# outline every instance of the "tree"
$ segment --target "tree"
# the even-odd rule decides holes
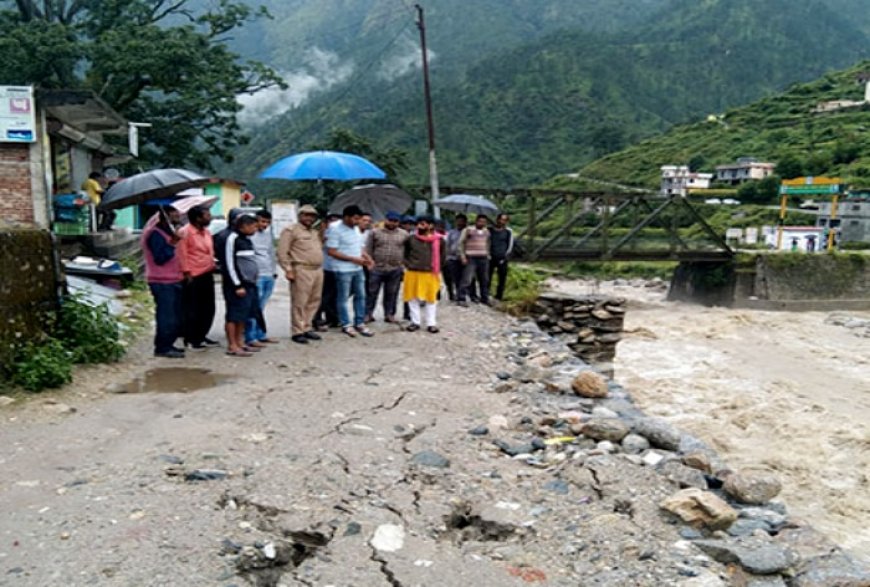
[[[784,179],[792,179],[803,176],[804,172],[804,163],[797,157],[789,154],[780,158],[776,165],[777,174]]]
[[[212,171],[220,161],[231,161],[236,147],[246,141],[237,122],[238,95],[285,84],[273,70],[257,62],[243,62],[223,44],[228,34],[254,19],[268,15],[241,2],[218,0],[215,8],[195,13],[190,0],[14,0],[0,0],[0,24],[5,32],[0,42],[0,84],[34,84],[42,88],[89,88],[129,120],[153,123],[140,154],[141,163],[171,166],[191,166]]]

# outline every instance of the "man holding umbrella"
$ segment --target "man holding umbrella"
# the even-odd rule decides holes
[[[277,250],[278,262],[285,272],[285,276],[290,283],[291,295],[291,307],[292,341],[301,344],[307,344],[311,340],[321,340],[320,336],[313,331],[312,322],[321,302],[324,275],[322,267],[324,258],[319,230],[313,227],[318,217],[317,209],[310,205],[304,205],[299,210],[299,222],[284,229],[281,233]]]
[[[181,212],[171,206],[161,210],[159,220],[143,231],[140,241],[144,252],[146,280],[155,302],[155,322],[154,353],[155,357],[174,358],[185,358],[184,350],[176,347],[175,343],[181,332],[182,297],[183,293],[183,274],[180,259],[175,250],[180,240],[176,230],[181,218]]]

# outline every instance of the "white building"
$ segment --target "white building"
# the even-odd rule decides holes
[[[783,226],[781,244],[778,250],[785,251],[805,252],[810,253],[824,251],[828,245],[825,241],[826,231],[823,227],[803,226]],[[762,230],[767,248],[777,250],[779,227],[773,226],[764,226]]]
[[[710,173],[705,173],[691,172],[688,166],[667,165],[661,167],[661,195],[677,195],[686,196],[689,189],[709,189],[714,175]]]
[[[716,167],[716,181],[734,185],[754,180],[761,180],[773,174],[775,169],[775,163],[762,162],[750,157],[738,158],[735,164],[721,165]]]
[[[817,114],[833,112],[840,110],[855,108],[870,104],[870,81],[865,81],[865,91],[864,100],[860,101],[852,100],[839,100],[820,102],[813,108],[811,112]],[[861,82],[863,78],[859,78],[859,83]]]

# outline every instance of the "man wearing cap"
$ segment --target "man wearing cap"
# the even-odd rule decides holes
[[[392,211],[387,213],[383,227],[369,231],[366,243],[366,251],[373,260],[374,264],[367,287],[366,306],[366,321],[372,321],[374,309],[382,286],[384,291],[383,300],[384,318],[386,322],[396,322],[397,299],[403,276],[403,262],[405,243],[409,237],[408,233],[399,227],[400,215]]]
[[[300,344],[306,344],[311,340],[320,340],[320,336],[314,332],[312,324],[315,314],[320,306],[323,284],[323,272],[322,267],[324,258],[320,233],[313,226],[319,214],[312,205],[304,205],[299,210],[299,222],[284,229],[280,235],[277,253],[278,262],[284,271],[286,279],[290,282],[291,296],[291,317],[292,331],[291,340]]]
[[[364,213],[358,206],[352,205],[344,208],[341,222],[328,230],[327,243],[327,252],[332,258],[333,269],[335,272],[337,293],[336,298],[337,309],[343,332],[352,338],[358,335],[369,337],[374,335],[365,325],[365,291],[363,267],[373,267],[372,260],[365,251],[365,240],[358,227]],[[352,323],[348,309],[348,302],[352,293],[353,297],[354,316]]]

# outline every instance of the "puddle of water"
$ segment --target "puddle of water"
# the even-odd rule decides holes
[[[155,392],[172,393],[183,393],[215,387],[229,380],[227,376],[215,373],[208,369],[196,368],[158,368],[147,371],[143,377],[138,377],[125,386],[127,393]]]

